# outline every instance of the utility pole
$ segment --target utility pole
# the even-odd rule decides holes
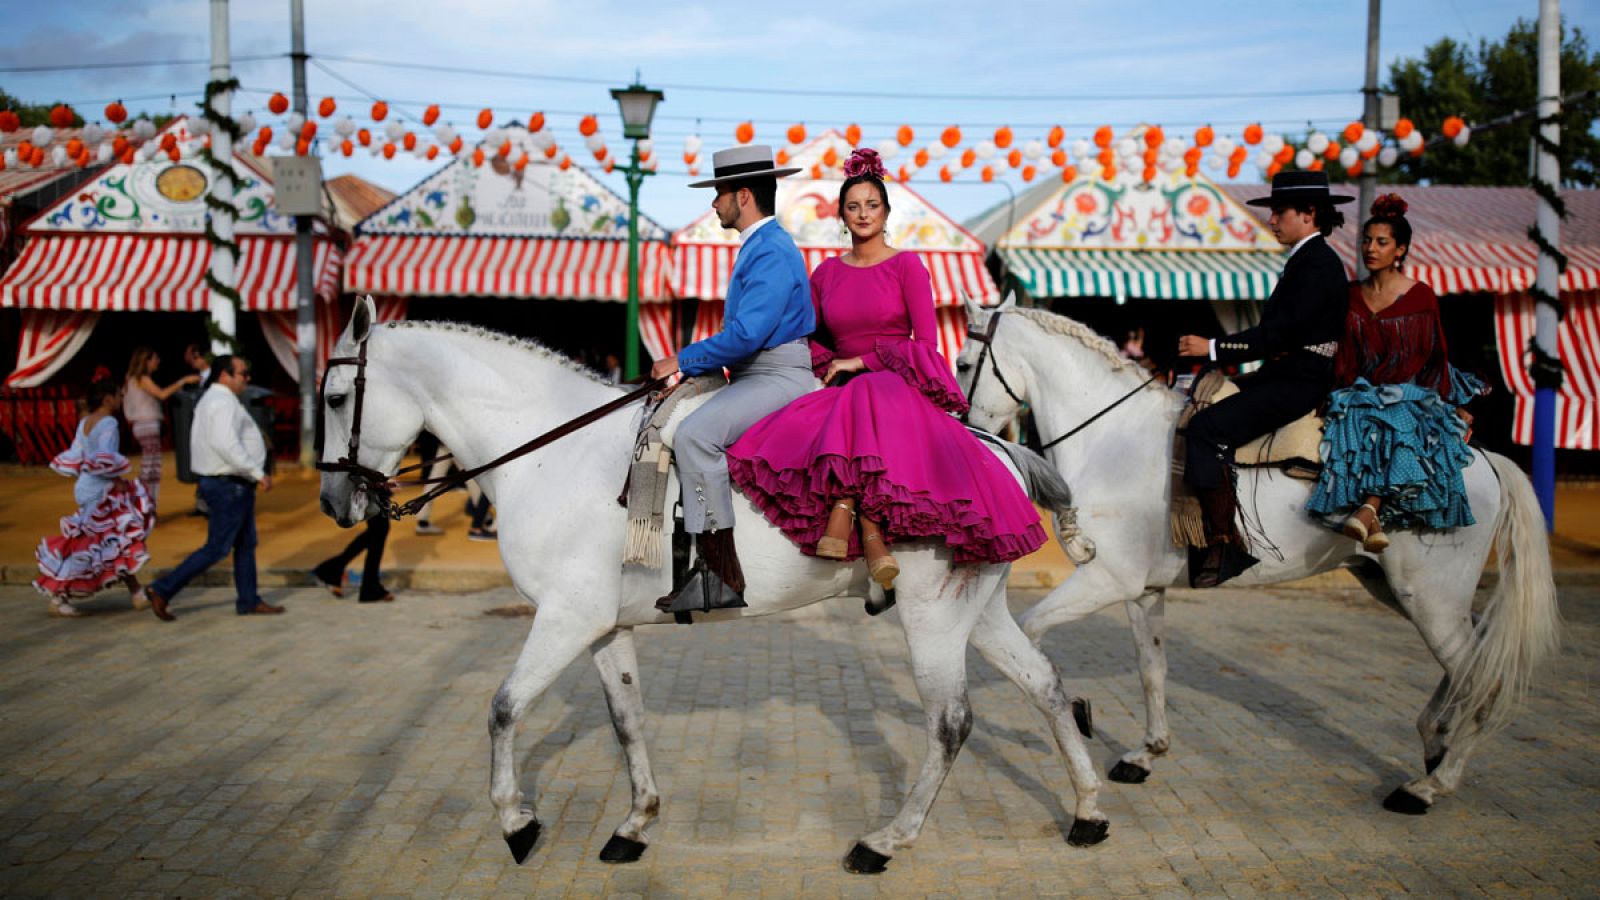
[[[1366,130],[1376,132],[1380,127],[1380,101],[1378,87],[1378,78],[1381,11],[1381,0],[1368,0],[1368,14],[1365,80],[1363,90],[1363,125]],[[1358,205],[1356,213],[1356,228],[1368,216],[1375,196],[1377,181],[1376,158],[1364,160],[1358,183]],[[1358,276],[1365,278],[1367,274],[1360,251],[1361,235],[1357,231],[1357,260]]]
[[[225,82],[231,79],[231,67],[228,0],[210,0],[211,82]],[[232,179],[214,172],[208,190],[219,203],[210,207],[209,216],[215,237],[224,245],[235,246],[234,189]],[[213,286],[208,292],[208,313],[216,328],[210,344],[214,355],[234,352],[230,343],[237,334],[237,310],[234,300]],[[208,271],[216,283],[231,289],[235,289],[237,258],[227,248],[214,246],[210,256]],[[211,131],[211,150],[217,166],[231,167],[233,163],[232,138],[226,129],[214,127]],[[222,91],[209,98],[209,108],[212,113],[223,118],[231,117],[231,91]]]
[[[296,328],[299,390],[300,423],[299,464],[308,468],[315,464],[315,415],[316,395],[314,281],[313,216],[297,215],[295,219],[297,306]],[[306,86],[306,63],[303,0],[290,0],[292,37],[291,42],[291,56],[293,73],[293,109],[306,118],[310,117]]]
[[[1561,138],[1557,117],[1560,112],[1560,0],[1540,0],[1537,30],[1537,95],[1536,152],[1533,180],[1539,198],[1536,227],[1540,248],[1534,294],[1536,301],[1532,375],[1536,387],[1533,428],[1532,481],[1546,519],[1547,529],[1554,529],[1555,478],[1554,439],[1557,393],[1563,380],[1557,338],[1562,309],[1559,297],[1560,264],[1558,260],[1561,216],[1553,201],[1560,186],[1560,164],[1555,152]]]

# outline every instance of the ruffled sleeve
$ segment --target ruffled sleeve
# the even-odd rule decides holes
[[[874,351],[862,357],[865,368],[874,371],[885,370],[894,372],[941,409],[957,413],[966,412],[968,404],[953,377],[948,363],[938,349],[936,319],[929,275],[919,258],[914,253],[902,252],[899,269],[901,292],[911,326],[910,339],[878,339]]]
[[[87,434],[80,432],[78,437],[70,447],[51,460],[50,467],[59,474],[71,477],[89,475],[104,478],[119,477],[130,470],[129,460],[118,452],[119,431],[116,421],[106,416]]]
[[[810,281],[816,328],[808,340],[811,356],[811,363],[814,374],[819,380],[823,378],[829,365],[836,356],[834,340],[824,321],[821,305],[821,298],[823,291],[821,280],[826,269],[826,263],[812,274]]]

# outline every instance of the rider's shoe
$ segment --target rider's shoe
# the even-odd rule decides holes
[[[1206,548],[1190,548],[1190,583],[1193,588],[1209,588],[1217,586],[1257,564],[1258,560],[1244,550],[1244,543],[1235,524],[1234,494],[1231,487],[1197,490],[1196,494],[1205,513]]]
[[[895,580],[900,572],[898,564],[887,548],[878,525],[875,521],[863,517],[860,521],[863,549],[872,579],[886,590],[892,589]]]
[[[827,559],[842,560],[848,555],[849,537],[856,520],[854,499],[844,499],[836,502],[832,507],[825,535],[819,541],[816,548],[816,556]]]
[[[698,534],[696,541],[699,557],[687,583],[680,589],[656,602],[657,609],[667,612],[706,612],[716,609],[734,609],[747,607],[743,597],[745,581],[735,548],[733,529],[729,528]]]

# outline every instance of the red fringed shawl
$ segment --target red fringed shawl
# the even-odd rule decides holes
[[[1451,383],[1446,344],[1435,293],[1426,283],[1418,282],[1391,305],[1375,315],[1367,306],[1359,282],[1351,282],[1345,332],[1336,357],[1336,385],[1341,388],[1349,386],[1360,376],[1375,385],[1410,383],[1436,391],[1444,399],[1450,401]]]

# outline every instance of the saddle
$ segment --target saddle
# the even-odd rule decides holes
[[[1185,449],[1183,433],[1192,417],[1199,411],[1241,391],[1221,370],[1211,369],[1195,381],[1179,418],[1173,446],[1171,528],[1174,544],[1180,547],[1203,547],[1206,543],[1202,513],[1197,498],[1184,480]],[[1321,474],[1320,446],[1324,424],[1323,418],[1314,411],[1282,427],[1235,449],[1233,463],[1236,468],[1275,468],[1293,478],[1314,482]]]

